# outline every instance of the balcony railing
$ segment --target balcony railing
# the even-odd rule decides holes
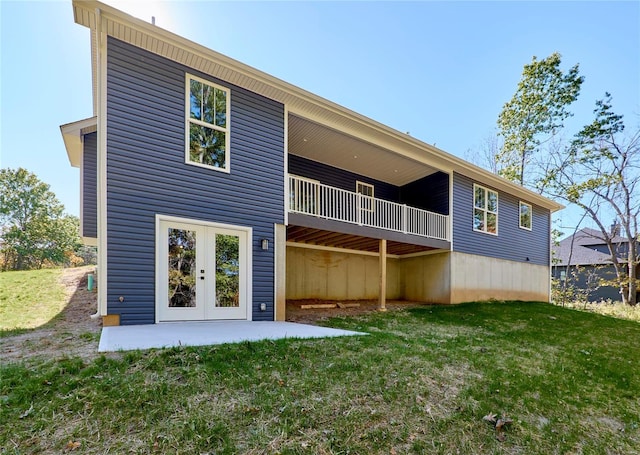
[[[391,202],[325,185],[312,180],[289,175],[289,211],[334,220],[370,227],[405,233],[447,241],[449,240],[449,216],[435,213],[401,204]]]

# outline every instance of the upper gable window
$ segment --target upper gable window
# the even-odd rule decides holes
[[[531,230],[532,228],[532,205],[524,202],[520,201],[519,206],[519,227],[524,229]]]
[[[474,201],[473,224],[473,228],[475,231],[479,231],[497,235],[498,223],[498,192],[474,184]]]
[[[192,164],[229,172],[229,124],[230,94],[228,89],[217,85],[192,75],[187,74],[186,79],[186,162]]]

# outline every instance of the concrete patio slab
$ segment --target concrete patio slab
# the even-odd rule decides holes
[[[274,340],[288,338],[318,338],[361,335],[366,335],[366,333],[288,322],[228,321],[208,321],[206,322],[174,322],[144,325],[120,326],[103,327],[98,349],[99,352],[121,351],[181,346],[196,346],[264,340]]]

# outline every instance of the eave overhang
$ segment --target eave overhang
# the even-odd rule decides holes
[[[138,19],[100,2],[88,0],[73,0],[74,22],[92,29],[92,57],[95,53],[97,22],[97,16],[102,21],[101,30],[109,36],[228,82],[284,104],[290,113],[377,146],[426,166],[449,173],[457,172],[479,182],[514,195],[526,201],[553,211],[561,210],[564,206],[435,147],[323,98],[159,27]],[[95,97],[96,59],[92,58],[94,84],[94,107]]]
[[[60,126],[61,133],[63,138],[69,161],[71,166],[79,168],[82,163],[83,141],[83,136],[91,133],[97,131],[97,117],[92,117],[67,124]]]

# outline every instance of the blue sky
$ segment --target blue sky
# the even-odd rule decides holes
[[[155,24],[282,79],[459,156],[469,158],[494,131],[500,108],[514,93],[524,65],[535,55],[541,59],[558,50],[562,55],[565,70],[578,62],[585,81],[579,101],[573,104],[570,134],[591,121],[594,101],[611,91],[616,112],[624,115],[628,128],[640,125],[640,1],[565,2],[538,1],[534,2],[297,2],[127,1],[105,2],[147,21],[156,16]],[[0,1],[0,100],[1,106],[0,167],[25,167],[49,184],[70,213],[78,215],[79,171],[69,165],[58,125],[92,116],[89,30],[74,23],[70,1]],[[570,226],[577,221],[573,210],[562,215],[561,225]]]

